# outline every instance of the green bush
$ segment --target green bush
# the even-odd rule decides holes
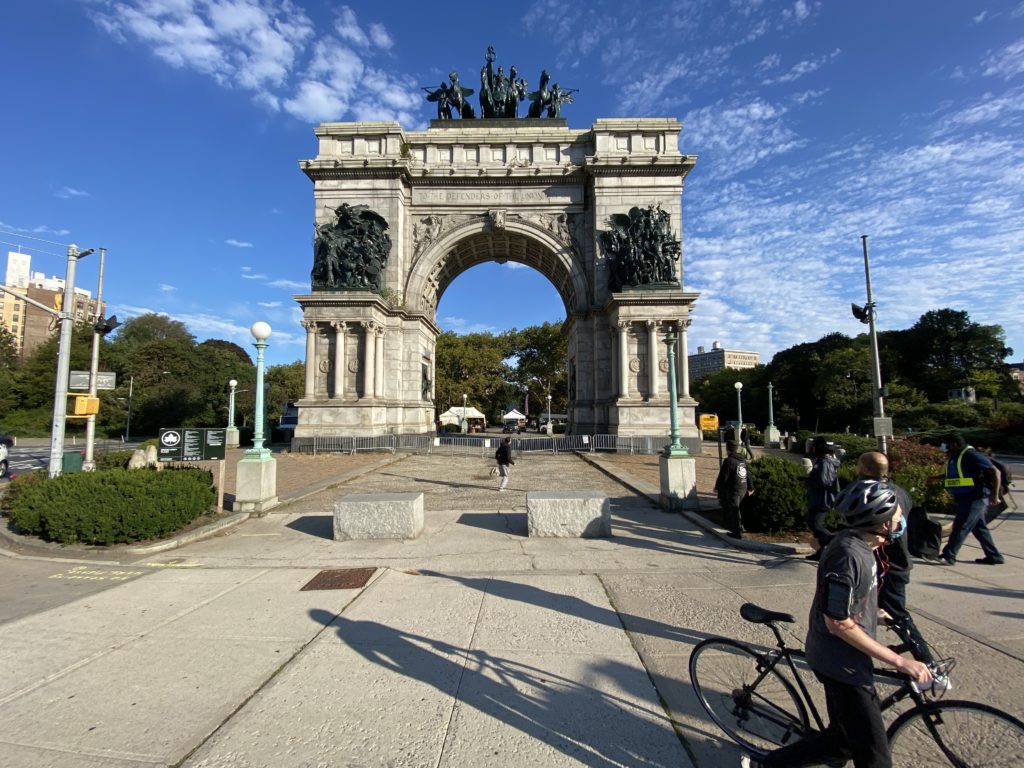
[[[96,470],[122,469],[126,469],[133,452],[129,450],[121,451],[108,451],[95,454],[95,465]]]
[[[748,463],[754,486],[754,494],[746,498],[742,507],[743,524],[752,531],[771,533],[805,528],[806,509],[806,473],[801,465],[790,460],[776,457],[764,457]]]
[[[15,478],[4,500],[12,521],[21,532],[65,544],[79,543],[101,545],[135,542],[165,536],[183,527],[211,509],[215,501],[211,472],[196,468],[175,468],[158,472],[120,469],[63,475],[51,479],[39,472]]]

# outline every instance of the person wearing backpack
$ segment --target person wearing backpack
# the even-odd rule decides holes
[[[498,491],[505,491],[507,485],[510,473],[510,466],[515,464],[511,456],[511,437],[505,437],[496,452],[495,457],[498,467],[498,472],[500,479]]]
[[[743,539],[740,506],[744,498],[753,493],[753,485],[745,458],[740,452],[741,446],[731,439],[726,441],[727,457],[722,463],[714,488],[723,512],[723,518],[730,538]]]
[[[825,518],[832,507],[839,492],[838,471],[840,463],[824,437],[818,436],[812,440],[811,452],[813,457],[811,469],[807,477],[807,502],[808,506],[807,525],[819,545],[819,549],[805,559],[819,561],[822,552],[832,538],[832,534],[825,526]]]
[[[999,473],[1001,482],[998,494],[998,501],[988,506],[986,510],[985,517],[986,523],[990,523],[1009,507],[1008,506],[1006,499],[1010,491],[1010,486],[1013,481],[1011,474],[1006,466],[995,458],[992,449],[980,449],[985,455]]]

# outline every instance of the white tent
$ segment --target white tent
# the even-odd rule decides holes
[[[463,409],[460,405],[449,409],[439,416],[439,420],[444,424],[461,424],[463,417],[468,421],[474,419],[485,419],[484,414],[470,405]]]
[[[521,421],[527,418],[524,414],[515,409],[513,409],[507,413],[503,417],[503,421]]]

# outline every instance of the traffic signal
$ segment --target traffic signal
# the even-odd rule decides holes
[[[99,409],[99,398],[85,395],[76,395],[73,410],[74,415],[79,416],[87,416],[97,414]]]
[[[122,324],[117,319],[116,315],[113,315],[108,318],[102,319],[95,323],[94,328],[95,332],[104,337]]]

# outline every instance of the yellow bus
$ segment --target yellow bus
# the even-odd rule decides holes
[[[701,414],[699,418],[699,426],[702,431],[716,431],[719,427],[719,420],[717,414]]]

